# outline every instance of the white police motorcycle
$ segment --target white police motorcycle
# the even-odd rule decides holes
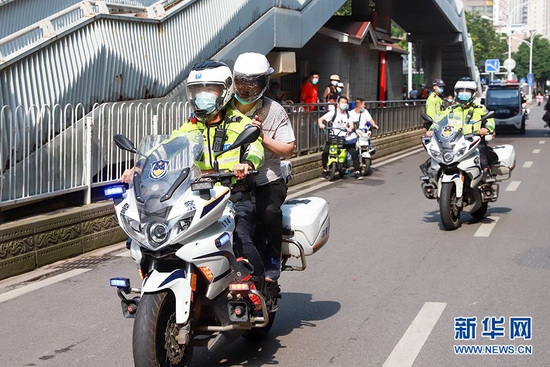
[[[234,176],[232,172],[222,172],[217,169],[211,174],[202,174],[194,163],[202,152],[202,142],[178,135],[177,151],[168,152],[163,144],[169,136],[151,136],[144,139],[138,150],[128,138],[118,134],[114,139],[117,147],[136,154],[136,167],[128,191],[122,186],[108,188],[114,201],[118,222],[131,239],[128,246],[142,280],[141,288],[133,288],[128,278],[118,277],[110,280],[121,300],[123,316],[134,319],[132,343],[135,367],[190,366],[194,347],[201,346],[214,350],[233,341],[240,336],[255,338],[264,336],[272,326],[278,306],[281,291],[277,282],[265,282],[263,277],[251,277],[252,270],[247,262],[236,258],[233,248],[233,233],[235,226],[233,204],[229,201],[230,189],[222,184],[228,184]],[[328,240],[330,225],[328,205],[323,199],[313,197],[292,200],[282,205],[284,230],[282,270],[304,270],[306,265],[305,257],[320,249]],[[249,126],[237,139],[226,151],[239,148],[257,139],[260,129]],[[288,260],[295,257],[294,266]]]
[[[498,162],[491,165],[492,179],[484,180],[479,154],[477,147],[482,141],[482,137],[476,134],[464,134],[462,128],[457,128],[449,124],[448,116],[443,117],[440,121],[435,122],[428,116],[423,113],[422,118],[429,123],[433,123],[433,134],[422,138],[423,146],[431,158],[428,174],[420,177],[422,182],[421,186],[424,194],[428,199],[436,199],[439,203],[440,216],[443,227],[447,230],[456,230],[460,225],[460,215],[462,211],[469,212],[475,219],[482,219],[486,214],[489,202],[493,202],[498,199],[499,191],[498,181],[509,179],[515,166],[515,151],[513,146],[506,144],[493,147],[494,152],[498,155]],[[481,118],[482,124],[495,113],[491,111]],[[485,140],[490,141],[493,135],[486,135]]]

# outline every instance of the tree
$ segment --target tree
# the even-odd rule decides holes
[[[507,57],[507,51],[508,49],[506,40],[501,39],[501,35],[498,34],[493,27],[492,23],[488,20],[481,17],[479,13],[475,12],[466,12],[466,17],[467,29],[472,40],[473,44],[475,63],[475,65],[484,65],[484,61],[488,59],[499,59],[501,66]]]
[[[351,7],[352,5],[352,1],[350,0],[346,0],[346,1],[342,6],[335,14],[335,15],[340,16],[352,15]]]
[[[533,39],[533,46],[532,71],[538,85],[545,85],[546,80],[550,80],[550,63],[547,61],[550,60],[550,44],[548,40],[537,34]],[[530,48],[526,43],[522,42],[519,47],[518,51],[511,56],[517,62],[514,71],[518,77],[526,77],[529,71]],[[531,38],[529,38],[524,41],[529,42]]]

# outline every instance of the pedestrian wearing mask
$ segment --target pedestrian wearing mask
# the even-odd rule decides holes
[[[319,73],[313,70],[310,74],[308,79],[303,83],[300,94],[300,103],[311,104],[319,103],[318,92]],[[311,111],[315,110],[315,106],[310,106],[309,109]]]
[[[426,114],[435,120],[437,116],[443,111],[445,107],[444,103],[444,99],[443,95],[445,84],[442,79],[435,79],[432,84],[432,91],[428,97],[426,101]]]
[[[340,82],[340,77],[335,74],[330,76],[330,78],[329,85],[325,88],[322,99],[323,101],[331,104],[328,107],[329,110],[332,110],[338,98],[339,94],[337,90],[338,83]]]

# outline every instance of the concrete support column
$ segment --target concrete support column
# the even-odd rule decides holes
[[[442,47],[437,45],[426,45],[423,49],[423,66],[426,84],[431,89],[431,83],[434,79],[439,78],[443,79],[448,86],[448,82],[442,76]]]

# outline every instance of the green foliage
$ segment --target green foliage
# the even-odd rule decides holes
[[[346,1],[342,6],[335,14],[335,15],[340,16],[348,16],[352,14],[351,8],[352,4],[352,0],[346,0]]]
[[[478,65],[484,65],[484,61],[488,59],[500,59],[501,66],[507,57],[507,52],[508,48],[506,39],[500,39],[503,37],[497,33],[493,27],[491,21],[482,18],[478,12],[474,13],[466,12],[466,21],[469,34],[472,39],[474,52],[475,64]],[[480,71],[485,71],[481,67]]]
[[[405,50],[408,50],[408,43],[406,35],[403,29],[402,29],[398,26],[392,20],[391,27],[391,35],[394,39],[395,38],[400,40],[396,43]]]
[[[533,46],[532,71],[536,80],[538,85],[544,85],[545,81],[550,79],[550,63],[547,61],[550,60],[550,44],[548,40],[537,34],[533,39]],[[518,51],[512,55],[514,60],[517,62],[514,71],[519,78],[526,77],[529,71],[530,48],[526,43],[522,42],[519,47]],[[524,41],[530,42],[530,37]]]

